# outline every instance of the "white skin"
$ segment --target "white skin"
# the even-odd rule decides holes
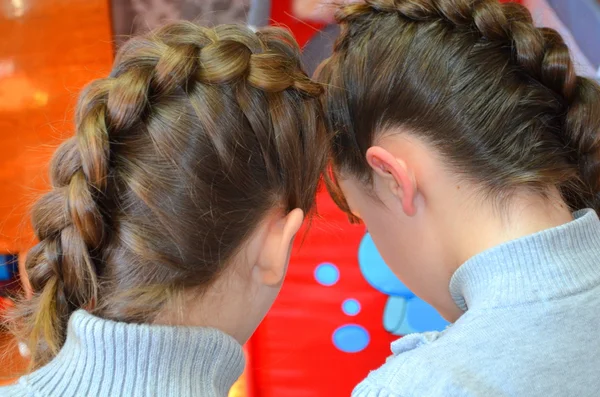
[[[283,211],[273,209],[256,228],[215,282],[202,292],[192,290],[184,292],[179,299],[173,299],[156,318],[155,324],[206,327],[216,328],[235,338],[240,344],[244,344],[254,332],[272,305],[282,286],[285,276],[294,239],[303,222],[304,217],[303,210],[295,209],[286,215]]]
[[[449,284],[453,274],[468,258],[500,244],[572,221],[571,213],[556,188],[549,188],[545,195],[524,191],[516,191],[501,208],[482,193],[482,187],[464,180],[433,147],[406,131],[390,130],[384,132],[365,155],[373,173],[373,186],[367,186],[353,177],[339,176],[340,186],[352,211],[363,220],[383,258],[394,273],[416,294],[436,308],[446,320],[454,323],[463,313],[450,297]]]

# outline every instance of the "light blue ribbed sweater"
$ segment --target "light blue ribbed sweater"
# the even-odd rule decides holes
[[[80,309],[72,315],[69,323],[67,340],[58,356],[46,366],[31,374],[20,379],[18,384],[0,389],[0,397],[72,397],[76,396],[111,397],[129,396],[184,397],[198,396],[215,397],[226,397],[230,388],[242,373],[245,363],[242,346],[231,337],[215,329],[203,328],[126,324],[100,319]]]
[[[575,214],[575,220],[567,224],[501,245],[475,256],[460,267],[451,278],[450,290],[455,302],[466,312],[458,321],[442,332],[409,335],[392,344],[392,355],[383,366],[370,374],[352,393],[355,397],[600,397],[600,222],[595,212],[586,209]]]
[[[392,344],[393,356],[355,389],[354,397],[495,397],[503,396],[536,397],[583,397],[600,396],[600,265],[600,220],[592,210],[578,212],[571,223],[499,246],[474,257],[459,268],[452,278],[450,288],[456,303],[467,312],[445,332],[409,335]],[[211,329],[120,324],[96,318],[83,311],[74,313],[70,322],[67,341],[57,358],[45,367],[20,380],[18,385],[0,389],[0,396],[13,397],[36,396],[182,396],[223,397],[243,370],[244,360],[241,346],[227,335]]]

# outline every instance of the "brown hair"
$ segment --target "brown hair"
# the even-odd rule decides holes
[[[76,115],[76,135],[58,148],[51,166],[52,190],[34,206],[32,218],[39,243],[29,252],[26,268],[34,293],[33,299],[21,303],[13,321],[22,337],[29,341],[35,367],[45,363],[56,354],[64,342],[68,318],[80,307],[107,319],[130,322],[150,322],[170,296],[186,288],[205,287],[213,281],[269,210],[279,207],[288,212],[298,207],[307,213],[313,208],[319,178],[326,161],[326,139],[319,97],[323,87],[309,79],[299,66],[300,51],[292,36],[284,30],[272,28],[255,33],[241,26],[221,26],[211,29],[180,21],[133,40],[121,47],[110,77],[92,82],[81,94]]]
[[[365,158],[366,150],[382,132],[391,127],[402,127],[428,142],[445,155],[456,171],[486,187],[490,197],[507,197],[521,186],[545,195],[549,186],[557,186],[568,205],[574,209],[589,207],[600,209],[600,88],[595,82],[576,75],[569,51],[560,35],[552,29],[534,27],[531,16],[525,7],[514,3],[501,4],[495,0],[369,0],[342,8],[336,16],[343,29],[331,57],[321,65],[320,79],[329,85],[324,101],[333,143],[332,153],[334,169],[369,182],[372,175]],[[334,182],[330,187],[340,207],[349,210]]]

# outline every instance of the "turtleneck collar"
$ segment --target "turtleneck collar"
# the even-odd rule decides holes
[[[485,309],[559,299],[590,288],[600,283],[600,221],[594,210],[583,210],[576,213],[572,222],[500,245],[477,255],[465,262],[454,274],[450,283],[450,292],[457,305],[464,311],[476,308]]]
[[[40,396],[204,396],[226,397],[231,387],[243,372],[245,361],[242,347],[235,339],[220,331],[208,328],[180,327],[120,323],[101,319],[81,310],[74,313],[69,322],[67,340],[57,357],[43,368],[21,379],[20,383],[38,392]]]

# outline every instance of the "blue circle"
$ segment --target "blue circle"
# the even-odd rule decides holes
[[[387,295],[403,297],[409,299],[415,296],[393,273],[386,264],[377,249],[371,236],[368,232],[363,238],[360,244],[358,254],[359,266],[363,276],[370,285],[377,290]]]
[[[406,320],[409,326],[417,333],[433,331],[442,331],[450,324],[430,305],[419,298],[408,300],[406,311]]]
[[[365,349],[370,344],[370,336],[367,330],[362,326],[354,324],[348,324],[343,326],[342,326],[335,330],[332,337],[333,343],[335,347],[344,352],[349,353],[357,353]]]
[[[340,274],[338,268],[334,265],[330,263],[325,263],[318,265],[314,272],[314,276],[317,281],[321,284],[327,286],[331,286],[337,283],[339,279]]]
[[[346,315],[350,316],[354,316],[358,314],[361,310],[361,306],[359,302],[355,299],[346,299],[342,304],[342,310]]]

